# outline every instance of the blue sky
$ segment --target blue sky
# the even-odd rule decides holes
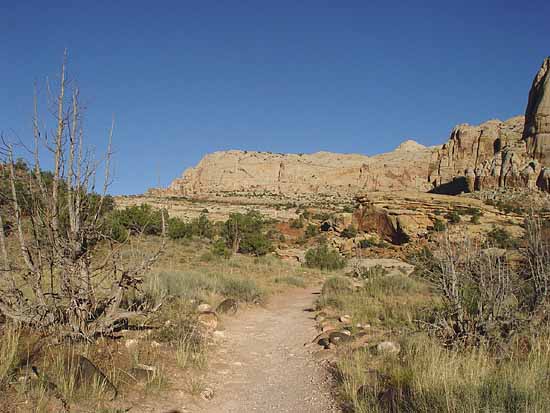
[[[235,149],[309,153],[321,150],[373,154],[390,150],[409,137],[427,145],[442,143],[456,123],[478,123],[493,118],[504,119],[524,113],[529,86],[544,57],[550,54],[550,1],[432,1],[398,2],[376,1],[184,1],[32,1],[0,0],[0,131],[27,141],[31,130],[33,84],[57,75],[64,47],[70,50],[70,76],[77,80],[88,108],[86,122],[89,142],[102,150],[111,118],[115,114],[115,179],[111,193],[141,193],[159,181],[165,186],[205,154],[216,150]]]

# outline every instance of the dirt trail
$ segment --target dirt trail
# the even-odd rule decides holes
[[[265,308],[255,308],[241,312],[235,317],[226,318],[223,323],[224,329],[219,348],[211,363],[206,380],[207,384],[214,389],[215,395],[213,399],[201,402],[199,406],[188,407],[186,411],[210,413],[253,412],[339,412],[331,396],[327,373],[312,356],[313,347],[304,345],[317,335],[311,313],[304,310],[312,305],[315,295],[312,289],[296,289],[284,294],[273,297]]]

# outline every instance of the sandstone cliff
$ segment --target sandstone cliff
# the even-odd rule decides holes
[[[187,169],[181,178],[174,180],[168,189],[155,192],[162,195],[204,196],[230,193],[246,195],[261,193],[296,197],[309,194],[332,195],[352,195],[364,191],[408,190],[429,191],[451,194],[503,187],[539,188],[550,193],[550,57],[545,59],[532,84],[525,114],[505,121],[491,120],[476,126],[462,124],[455,127],[446,143],[437,147],[425,147],[413,141],[407,141],[391,152],[370,157],[364,155],[321,152],[310,154],[276,154],[263,152],[235,151],[216,152],[205,156],[196,167]]]
[[[478,126],[460,125],[454,129],[449,140],[435,156],[430,167],[429,180],[439,192],[451,193],[501,187],[539,188],[550,193],[550,57],[544,60],[542,66],[535,76],[529,94],[525,117],[515,117],[505,122],[489,121]]]
[[[493,120],[474,126],[463,124],[454,128],[448,141],[435,153],[430,166],[429,180],[435,188],[440,188],[440,192],[454,193],[464,191],[470,191],[503,186],[534,186],[535,182],[534,169],[529,165],[525,142],[522,138],[522,133],[524,126],[524,116],[518,116],[505,121]]]
[[[529,95],[528,103],[525,116],[525,126],[523,136],[527,144],[529,155],[542,163],[546,165],[550,165],[550,57],[546,57],[540,69],[534,79]]]
[[[264,152],[242,151],[233,151],[216,152],[205,156],[196,167],[187,169],[182,177],[173,181],[169,188],[169,193],[185,195],[203,195],[227,192],[243,193],[264,192],[283,195],[298,195],[306,193],[321,194],[353,194],[360,190],[397,189],[415,189],[421,191],[429,189],[427,178],[429,162],[435,149],[425,147],[413,141],[407,141],[391,152],[371,157],[355,154],[340,154],[325,152],[310,154],[276,154]]]

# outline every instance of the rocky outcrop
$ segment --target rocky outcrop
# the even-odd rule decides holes
[[[550,165],[550,58],[546,58],[535,77],[530,92],[525,117],[516,117],[503,122],[496,120],[486,122],[478,126],[460,125],[453,130],[449,140],[435,155],[430,167],[429,180],[434,186],[436,192],[453,194],[500,187],[525,188],[537,188],[548,191],[543,175],[544,167]]]
[[[505,121],[493,120],[474,126],[466,124],[459,125],[454,128],[449,139],[433,157],[428,178],[437,192],[453,194],[503,186],[521,186],[525,185],[521,172],[529,165],[525,143],[522,139],[522,133],[524,126],[524,117],[518,116]],[[524,171],[528,176],[530,171]],[[529,182],[534,185],[533,179]]]
[[[424,237],[434,230],[434,225],[438,220],[445,223],[449,214],[456,213],[460,215],[463,223],[469,223],[473,214],[478,216],[479,223],[469,224],[468,233],[473,234],[483,234],[495,226],[506,226],[516,237],[522,233],[521,225],[523,221],[523,217],[506,214],[480,200],[462,196],[453,196],[437,194],[408,192],[374,192],[366,194],[361,194],[356,197],[358,208],[354,215],[354,224],[358,230],[370,233],[375,233],[381,238],[393,244],[402,244],[410,240]]]
[[[525,116],[525,124],[523,137],[527,144],[527,149],[530,156],[545,165],[550,165],[550,57],[547,57],[535,77],[530,91]]]
[[[166,193],[174,195],[204,195],[220,193],[268,193],[281,195],[298,196],[305,194],[354,194],[360,190],[401,189],[415,189],[423,192],[430,188],[426,179],[429,162],[435,149],[423,146],[413,141],[407,141],[391,152],[370,157],[356,154],[340,154],[325,152],[310,154],[277,154],[265,152],[241,151],[233,150],[213,153],[205,156],[196,167],[187,169],[182,177],[172,182]]]

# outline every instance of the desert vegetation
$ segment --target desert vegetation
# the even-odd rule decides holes
[[[177,381],[190,396],[200,396],[205,389],[201,378],[206,370],[212,333],[220,322],[219,315],[228,308],[235,312],[239,306],[263,305],[271,294],[291,288],[302,288],[317,277],[312,270],[291,266],[267,254],[273,250],[268,232],[273,223],[254,210],[230,215],[226,221],[214,223],[208,219],[208,209],[192,220],[170,217],[166,209],[143,204],[117,209],[109,194],[112,128],[108,134],[106,153],[97,161],[87,146],[83,124],[84,113],[79,92],[69,78],[64,59],[54,102],[55,118],[51,130],[42,119],[37,95],[33,123],[33,146],[15,145],[3,137],[0,184],[0,401],[6,411],[71,411],[77,406],[94,411],[118,411],[153,394],[166,391]],[[30,161],[15,157],[19,149]],[[45,163],[54,165],[52,172],[44,169]]]
[[[546,396],[548,364],[547,284],[550,266],[550,240],[544,228],[549,224],[536,217],[527,217],[524,225],[526,232],[521,240],[502,243],[502,231],[493,231],[484,242],[465,234],[453,236],[446,230],[434,236],[434,243],[412,254],[409,259],[417,265],[413,276],[386,275],[379,271],[371,271],[365,282],[353,289],[349,280],[327,280],[317,307],[326,314],[346,314],[366,332],[369,340],[362,342],[359,334],[352,345],[341,348],[339,358],[334,367],[344,405],[350,410],[359,412],[384,411],[545,411],[550,401]],[[392,351],[385,351],[375,343],[393,342]],[[490,247],[496,242],[500,248]]]

